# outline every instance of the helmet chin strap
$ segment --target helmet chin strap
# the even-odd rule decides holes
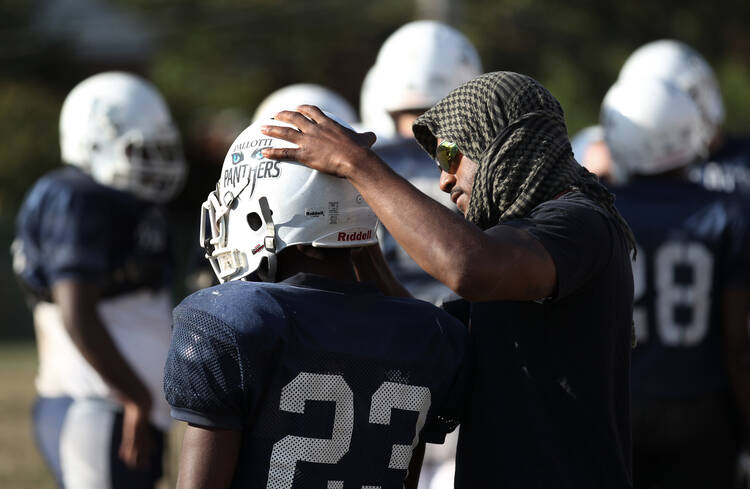
[[[275,242],[275,228],[272,217],[272,213],[266,197],[261,197],[258,201],[261,211],[262,217],[266,227],[266,234],[264,240],[265,249],[268,254],[266,258],[265,263],[261,262],[261,266],[257,270],[259,278],[265,282],[275,282],[278,261],[276,253]]]

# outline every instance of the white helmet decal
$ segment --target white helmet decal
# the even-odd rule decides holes
[[[154,86],[136,75],[119,72],[107,72],[95,75],[79,83],[67,96],[62,108],[59,120],[61,156],[64,162],[81,168],[101,184],[129,192],[146,200],[164,202],[170,199],[183,187],[187,169],[181,150],[180,137],[165,102]]]
[[[312,170],[299,163],[266,159],[261,153],[264,148],[297,147],[291,143],[264,135],[259,131],[262,125],[294,126],[272,119],[260,119],[243,131],[231,146],[225,158],[216,188],[202,205],[200,240],[215,273],[221,282],[245,278],[255,272],[261,280],[273,281],[275,277],[276,255],[289,245],[307,244],[317,247],[355,247],[377,243],[376,229],[378,224],[377,218],[352,185],[348,181]]]

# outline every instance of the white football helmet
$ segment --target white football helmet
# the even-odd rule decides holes
[[[135,75],[121,72],[105,72],[93,76],[79,83],[67,96],[62,107],[59,121],[61,156],[63,162],[79,167],[100,184],[132,193],[142,199],[157,202],[165,202],[175,196],[182,187],[186,176],[187,168],[182,152],[179,133],[163,98],[152,84]]]
[[[384,109],[388,112],[416,109],[426,109],[431,107],[455,88],[482,73],[481,61],[475,47],[463,34],[448,25],[436,21],[422,20],[405,24],[388,37],[380,49],[376,60],[374,77],[376,90],[382,95]]]
[[[687,165],[707,155],[709,141],[703,128],[701,113],[694,101],[687,93],[671,83],[656,79],[639,79],[617,82],[609,89],[602,104],[601,121],[605,134],[605,139],[616,164],[624,168],[626,174],[656,174]]]
[[[335,248],[364,246],[377,243],[377,217],[354,187],[346,180],[318,172],[296,162],[270,160],[263,157],[261,151],[265,148],[297,147],[290,142],[265,136],[259,131],[262,125],[294,126],[268,118],[256,121],[238,136],[227,153],[216,189],[210,193],[201,210],[200,244],[204,249],[215,273],[221,282],[242,279],[256,272],[254,278],[271,282],[275,280],[277,254],[288,246],[299,244]]]
[[[377,136],[376,144],[379,145],[396,136],[396,127],[392,118],[384,108],[385,98],[384,94],[376,79],[376,67],[372,66],[368,71],[363,82],[360,93],[360,111],[361,125],[360,129],[374,132]]]
[[[636,78],[658,78],[666,80],[688,93],[696,102],[701,112],[711,139],[715,136],[724,121],[725,113],[720,87],[713,70],[703,57],[695,50],[689,46],[679,41],[666,39],[651,42],[640,47],[629,56],[620,71],[619,80],[626,80]]]
[[[356,112],[349,102],[336,92],[320,85],[303,83],[290,85],[277,90],[266,97],[257,108],[253,117],[253,121],[272,117],[277,113],[283,110],[294,110],[300,105],[307,104],[316,106],[325,112],[332,113],[350,125],[355,123],[357,119]]]

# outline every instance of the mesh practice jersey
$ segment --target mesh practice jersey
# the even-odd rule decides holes
[[[280,284],[230,282],[194,293],[175,308],[172,344],[165,369],[164,390],[175,418],[202,426],[242,431],[242,444],[232,487],[401,488],[417,440],[438,443],[457,425],[467,371],[467,329],[446,313],[423,301],[382,296],[366,285],[299,273]]]
[[[633,265],[634,281],[634,319],[637,341],[632,357],[632,393],[634,398],[683,398],[720,393],[727,385],[722,358],[721,330],[723,319],[722,307],[723,293],[728,287],[747,288],[750,284],[750,245],[747,222],[750,213],[744,201],[737,196],[707,190],[696,184],[642,178],[615,190],[617,207],[633,230],[638,246],[637,258]]]

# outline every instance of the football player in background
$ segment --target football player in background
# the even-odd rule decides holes
[[[161,474],[164,434],[170,423],[169,410],[163,398],[161,371],[169,348],[171,316],[171,269],[165,213],[160,205],[179,192],[186,173],[178,132],[162,97],[151,83],[128,73],[108,72],[93,76],[79,83],[65,99],[60,116],[61,159],[66,165],[40,178],[27,195],[17,218],[17,234],[13,246],[14,268],[32,304],[39,360],[33,421],[37,445],[61,488],[153,487]]]
[[[174,417],[189,423],[184,436],[177,487],[185,488],[270,487],[281,489],[296,487],[368,487],[399,488],[416,486],[424,441],[441,442],[447,432],[454,430],[463,393],[468,358],[466,328],[443,311],[424,301],[384,296],[368,284],[357,282],[350,255],[360,248],[377,244],[377,218],[350,183],[295,163],[266,159],[262,154],[263,149],[294,146],[260,133],[262,124],[285,124],[262,118],[240,134],[226,155],[217,187],[202,206],[201,242],[221,284],[192,294],[175,309],[172,343],[165,370],[164,389]]]
[[[636,236],[638,248],[634,267],[634,320],[638,345],[632,354],[631,385],[635,488],[733,488],[740,429],[732,395],[737,399],[744,422],[750,421],[750,352],[747,334],[747,321],[750,310],[750,242],[747,205],[727,194],[710,191],[688,180],[688,166],[707,158],[711,137],[701,111],[690,94],[674,84],[660,79],[620,79],[608,92],[603,102],[601,120],[614,161],[630,178],[626,185],[614,188],[618,207]]]
[[[619,73],[619,80],[654,78],[666,80],[680,88],[692,97],[701,113],[702,123],[706,126],[705,131],[710,134],[709,157],[701,161],[692,168],[689,173],[691,180],[698,182],[712,190],[738,191],[746,194],[750,192],[750,137],[726,134],[722,127],[725,117],[725,110],[719,84],[711,67],[697,51],[684,43],[674,40],[662,39],[645,44],[632,53],[625,62]]]
[[[604,130],[599,124],[582,129],[571,138],[571,145],[574,156],[578,162],[588,170],[598,176],[600,180],[609,185],[615,184],[621,180],[620,176],[616,174],[618,168],[614,165],[608,148],[604,139]]]
[[[379,139],[375,144],[375,152],[399,174],[428,196],[450,208],[456,209],[448,195],[439,189],[439,174],[434,171],[434,164],[419,146],[410,128],[415,119],[456,87],[480,74],[482,70],[479,54],[469,40],[457,30],[438,21],[422,20],[405,24],[389,36],[379,50],[375,64],[368,73],[361,91],[361,129],[375,131]],[[449,289],[423,271],[396,242],[385,228],[381,227],[379,237],[384,254],[393,273],[414,297],[438,304],[450,293]],[[390,128],[382,127],[390,121]]]

